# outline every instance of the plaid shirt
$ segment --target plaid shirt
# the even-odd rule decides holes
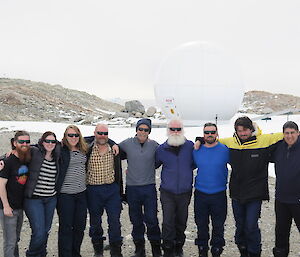
[[[94,185],[111,184],[115,181],[114,162],[114,158],[112,150],[110,146],[108,146],[109,150],[105,154],[101,155],[100,155],[97,144],[94,144],[89,160],[88,164],[87,175],[87,184],[90,185]]]

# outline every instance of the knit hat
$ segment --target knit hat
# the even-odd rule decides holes
[[[138,127],[143,124],[147,126],[148,126],[149,130],[150,128],[149,134],[151,131],[151,120],[147,118],[143,118],[145,119],[141,119],[137,122],[136,127],[136,132],[138,128]]]

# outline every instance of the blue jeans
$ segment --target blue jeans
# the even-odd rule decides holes
[[[20,236],[23,220],[23,209],[19,209],[13,210],[13,215],[12,217],[6,216],[4,215],[3,210],[4,209],[0,209],[0,222],[2,227],[3,233],[3,257],[19,257],[19,252],[18,243],[20,240]]]
[[[87,210],[87,206],[86,191],[75,194],[59,194],[58,199],[57,210],[59,218],[58,244],[58,251],[60,257],[81,257],[80,250],[82,242],[84,235],[84,231],[86,226]]]
[[[150,241],[159,240],[161,239],[161,235],[157,217],[157,193],[155,185],[151,184],[152,185],[136,186],[126,186],[127,201],[129,206],[129,212],[130,220],[133,226],[132,236],[135,241],[144,240],[145,227],[144,223],[147,227],[147,236]]]
[[[55,208],[57,200],[55,195],[51,197],[30,198],[25,198],[24,203],[24,209],[29,221],[31,229],[32,230],[30,243],[27,251],[26,252],[26,256],[42,257],[46,256],[47,252],[46,250],[47,246],[47,242],[51,227]]]
[[[201,246],[208,249],[209,231],[209,219],[211,216],[212,226],[212,235],[211,239],[210,244],[214,248],[222,248],[225,246],[224,231],[224,224],[226,219],[227,213],[227,200],[226,191],[221,192],[213,194],[206,194],[199,191],[195,189],[194,198],[194,204],[195,220],[197,227],[197,239],[195,240],[195,244]]]
[[[87,190],[88,202],[88,206],[90,217],[90,227],[89,234],[93,244],[106,239],[103,235],[102,220],[102,216],[105,208],[107,215],[108,220],[108,224],[109,244],[114,243],[122,241],[121,232],[120,213],[121,215],[121,202],[119,185],[116,182],[111,184],[97,185],[88,185]]]
[[[242,245],[246,247],[250,253],[256,254],[261,252],[261,234],[260,230],[258,226],[258,219],[260,218],[262,201],[258,200],[245,203],[240,203],[239,201],[232,199],[232,204],[233,212],[236,224],[235,241],[236,245]]]

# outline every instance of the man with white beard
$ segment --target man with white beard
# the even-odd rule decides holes
[[[189,207],[192,192],[193,174],[194,165],[192,153],[193,153],[193,143],[185,138],[184,134],[182,121],[178,119],[173,119],[168,123],[167,130],[168,140],[156,149],[156,167],[162,165],[160,192],[160,198],[162,206],[163,214],[162,234],[164,255],[166,257],[183,256],[183,247],[185,240],[185,232],[188,215],[188,205]]]

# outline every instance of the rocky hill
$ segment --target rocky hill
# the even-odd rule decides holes
[[[84,123],[89,124],[98,120],[105,119],[113,112],[117,112],[124,108],[123,106],[110,102],[84,92],[65,88],[59,85],[52,85],[40,82],[35,82],[28,80],[16,79],[0,78],[0,120],[11,120],[42,121],[67,122]]]
[[[45,121],[62,122],[82,124],[91,124],[96,123],[102,120],[110,120],[110,124],[117,124],[132,123],[131,118],[151,117],[163,119],[163,116],[150,108],[146,111],[142,105],[135,106],[137,101],[132,101],[126,102],[125,107],[116,103],[110,102],[84,92],[65,88],[59,85],[52,85],[45,83],[19,79],[0,78],[0,120],[37,121]],[[300,97],[283,94],[274,94],[262,91],[250,91],[245,94],[242,105],[239,112],[248,113],[265,114],[290,109],[300,109]],[[151,115],[148,110],[151,110]]]
[[[300,109],[300,97],[290,95],[286,94],[275,94],[263,91],[250,91],[245,93],[242,105],[240,112],[260,114],[266,114],[274,112],[282,111],[290,109]]]

